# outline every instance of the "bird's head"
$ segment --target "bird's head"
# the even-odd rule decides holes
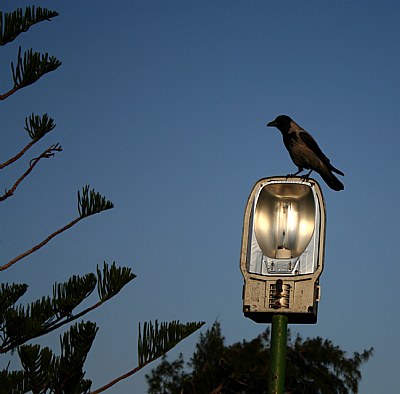
[[[291,126],[292,119],[289,116],[285,115],[280,115],[276,117],[276,119],[268,123],[267,124],[268,127],[275,127],[279,129],[282,133],[287,133],[289,130]]]

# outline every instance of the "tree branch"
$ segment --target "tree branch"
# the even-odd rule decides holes
[[[97,308],[118,294],[119,291],[129,282],[136,277],[127,267],[116,268],[115,262],[110,266],[104,261],[103,274],[100,274],[99,269],[97,281],[94,274],[89,274],[84,277],[80,278],[74,275],[69,281],[63,284],[55,284],[53,287],[53,301],[51,306],[47,309],[52,313],[40,313],[39,321],[35,316],[38,309],[37,305],[40,300],[28,306],[26,310],[30,311],[30,315],[24,312],[24,308],[14,309],[17,314],[13,320],[18,323],[18,317],[23,314],[35,322],[41,325],[34,324],[35,329],[22,330],[17,334],[13,336],[7,331],[7,325],[0,324],[0,337],[3,343],[0,346],[0,354],[5,353],[31,340],[47,334],[57,329],[78,319]],[[73,312],[83,300],[92,293],[97,283],[98,290],[99,301],[93,305],[74,315]],[[103,297],[104,293],[103,286],[109,289],[106,297]],[[72,296],[73,300],[68,303],[67,299]],[[6,316],[4,322],[9,321]],[[21,290],[27,289],[23,287]],[[3,332],[5,336],[1,336]]]
[[[84,218],[82,217],[78,217],[72,221],[62,228],[56,231],[50,235],[43,241],[38,244],[27,251],[21,254],[2,266],[0,266],[0,271],[2,271],[8,268],[25,257],[33,253],[47,244],[51,239],[72,227],[74,225]]]
[[[11,42],[20,34],[27,31],[33,25],[46,20],[49,21],[54,17],[59,16],[58,12],[39,7],[35,8],[35,6],[29,6],[23,11],[21,7],[10,13],[4,13],[4,18],[2,12],[0,12],[0,47]]]
[[[16,86],[18,87],[14,87],[7,92],[3,94],[0,94],[0,101],[4,100],[16,92],[21,88],[23,87],[19,86]]]
[[[21,48],[20,46],[15,67],[13,61],[11,64],[12,73],[14,85],[12,89],[5,93],[0,95],[0,100],[4,100],[20,89],[28,86],[34,83],[46,74],[55,70],[61,65],[61,62],[53,56],[49,56],[49,53],[42,54],[38,52],[35,52],[31,49],[25,52],[22,58],[21,53]]]
[[[7,346],[1,349],[0,350],[0,354],[5,353],[31,340],[42,336],[54,331],[64,325],[72,322],[76,320],[95,309],[101,306],[101,305],[108,300],[100,300],[95,304],[88,308],[75,315],[72,315],[65,319],[63,317],[55,321],[52,325],[47,327],[34,335],[29,337],[22,340],[11,343]]]
[[[14,184],[4,195],[0,196],[0,201],[3,201],[12,196],[19,185],[32,171],[41,159],[53,157],[55,155],[54,152],[58,152],[62,151],[62,147],[58,144],[53,145],[48,148],[38,157],[31,160],[29,168],[20,177]],[[22,155],[35,141],[33,141],[25,147],[22,151],[13,158],[11,158],[8,162],[4,163],[3,167],[0,167],[0,169],[9,164],[10,160],[12,162],[18,159],[18,155],[20,158]]]
[[[92,391],[88,394],[97,394],[102,392],[108,389],[117,383],[131,376],[149,364],[162,356],[163,355],[157,355],[144,363],[136,367],[130,371],[113,380],[107,384],[99,388],[94,391]]]
[[[179,321],[174,321],[170,323],[162,323],[159,325],[157,319],[155,324],[145,322],[143,328],[143,333],[139,327],[138,353],[139,365],[130,371],[113,380],[104,386],[90,393],[91,394],[97,394],[106,390],[120,381],[131,376],[143,368],[150,363],[156,360],[164,355],[184,339],[205,324],[205,322],[197,322],[188,323],[185,325],[179,323]]]
[[[9,165],[13,163],[25,154],[26,151],[34,145],[37,141],[32,140],[29,144],[28,144],[16,155],[5,162],[0,164],[0,170]]]

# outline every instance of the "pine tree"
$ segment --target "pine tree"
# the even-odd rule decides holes
[[[81,320],[82,317],[117,295],[122,289],[136,277],[129,267],[118,267],[115,262],[111,264],[104,262],[96,271],[82,276],[73,275],[65,283],[54,283],[52,295],[43,297],[24,306],[18,301],[28,290],[28,284],[0,283],[0,354],[4,357],[18,356],[22,369],[16,370],[3,369],[0,373],[0,393],[99,393],[121,380],[130,376],[149,363],[160,357],[182,340],[202,326],[203,322],[182,324],[177,321],[166,323],[144,323],[143,328],[139,325],[138,353],[139,363],[137,367],[99,389],[90,392],[92,382],[85,378],[84,365],[98,329],[95,323]],[[45,75],[58,69],[61,65],[61,61],[47,53],[43,54],[30,49],[23,52],[19,46],[16,61],[11,63],[12,85],[6,92],[0,94],[1,102],[20,90],[36,83]],[[55,237],[66,231],[84,219],[114,207],[113,203],[87,185],[77,192],[78,212],[77,216],[64,226],[56,230],[42,241],[7,262],[0,264],[0,272],[9,269],[40,249]],[[59,14],[55,11],[33,6],[11,12],[0,12],[0,47],[9,44],[36,24],[54,19]],[[46,113],[40,115],[33,113],[25,118],[25,129],[30,140],[19,152],[0,164],[0,170],[12,165],[29,152],[31,148],[56,128],[55,120]],[[54,157],[63,151],[61,145],[57,143],[50,145],[37,156],[32,158],[27,168],[0,197],[1,202],[18,194],[20,184],[25,181],[40,162]],[[43,336],[66,325],[70,328],[60,336],[60,355],[55,355],[50,348],[32,344],[32,340]],[[97,291],[97,299],[91,306],[84,308],[82,303]]]
[[[253,340],[235,343],[230,346],[225,346],[219,322],[216,322],[205,334],[201,334],[195,352],[186,366],[182,355],[170,363],[164,355],[161,363],[146,376],[150,394],[200,394],[235,393],[258,394],[267,393],[269,365],[270,333],[268,329]],[[365,350],[361,353],[355,352],[351,358],[341,349],[329,340],[324,340],[320,337],[303,340],[298,334],[295,339],[288,341],[286,367],[285,393],[296,394],[304,393],[311,394],[338,394],[357,393],[361,375],[360,368],[363,363],[367,362],[374,349]]]

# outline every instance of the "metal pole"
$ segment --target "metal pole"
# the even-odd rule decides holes
[[[287,323],[288,319],[287,316],[277,314],[272,317],[271,349],[270,350],[270,373],[268,385],[268,394],[284,394],[284,383],[285,377],[286,357],[287,335]]]

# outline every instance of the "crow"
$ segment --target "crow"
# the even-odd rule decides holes
[[[284,145],[288,151],[290,156],[294,163],[298,168],[297,172],[290,176],[295,176],[299,174],[305,169],[311,170],[303,177],[308,178],[312,171],[319,173],[328,186],[335,191],[339,191],[344,189],[344,184],[332,173],[334,172],[340,175],[344,176],[343,172],[334,167],[323,153],[314,139],[310,134],[295,122],[288,115],[280,115],[266,125],[269,127],[276,127],[282,133]]]

